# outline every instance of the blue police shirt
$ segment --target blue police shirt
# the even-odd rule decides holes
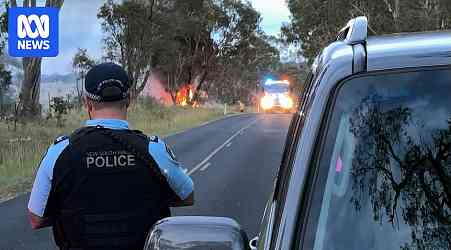
[[[50,146],[46,154],[42,160],[38,169],[28,205],[28,209],[34,214],[43,218],[51,188],[51,184],[53,176],[53,169],[58,158],[63,151],[69,144],[69,139],[67,138],[58,143]],[[158,165],[162,173],[166,178],[170,186],[181,199],[185,199],[193,192],[194,188],[193,181],[183,170],[179,162],[177,162],[167,149],[166,144],[160,139],[157,141],[151,141],[149,144],[149,153],[154,159]],[[115,129],[129,129],[129,125],[127,121],[114,119],[99,119],[95,120],[89,120],[86,122],[86,126],[95,126],[99,125],[106,128]]]

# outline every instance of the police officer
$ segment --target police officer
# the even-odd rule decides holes
[[[193,182],[183,171],[172,152],[162,140],[156,137],[148,137],[139,131],[131,130],[126,120],[129,103],[129,79],[125,71],[119,66],[110,62],[93,67],[86,76],[84,106],[90,118],[83,127],[77,130],[71,135],[58,138],[48,150],[41,162],[36,176],[28,206],[30,221],[33,229],[52,226],[56,243],[62,249],[142,249],[147,232],[156,221],[170,215],[169,207],[193,205]]]

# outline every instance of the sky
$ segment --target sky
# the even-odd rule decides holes
[[[267,34],[274,35],[278,34],[283,23],[289,22],[290,18],[290,13],[285,0],[250,0],[254,8],[261,13],[263,19],[261,25],[263,29]]]
[[[100,58],[102,54],[102,38],[103,36],[100,25],[97,19],[97,12],[104,0],[66,0],[63,7],[60,12],[60,41],[59,55],[55,58],[44,58],[42,70],[44,74],[65,74],[72,71],[71,60],[78,48],[86,48],[89,54],[96,58]],[[276,35],[279,33],[282,23],[289,21],[290,12],[284,0],[250,0],[255,9],[261,13],[262,19],[261,27],[267,34]]]

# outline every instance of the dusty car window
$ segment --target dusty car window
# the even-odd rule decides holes
[[[314,250],[333,249],[400,249],[404,250],[423,249],[450,249],[451,245],[451,164],[451,100],[448,96],[451,88],[451,70],[447,69],[434,70],[366,76],[350,80],[343,85],[337,97],[320,161],[318,194],[322,195],[314,244]]]

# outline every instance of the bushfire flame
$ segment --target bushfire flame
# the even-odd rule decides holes
[[[192,85],[189,84],[184,86],[177,92],[176,97],[176,104],[178,105],[185,106],[192,102],[194,95],[194,93]]]

